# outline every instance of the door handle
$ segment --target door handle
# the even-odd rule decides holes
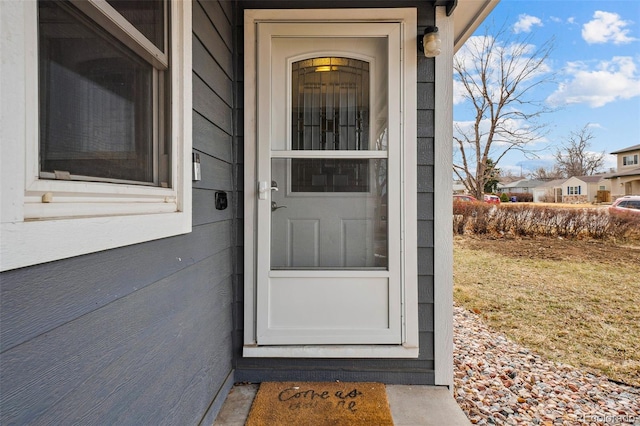
[[[272,201],[271,204],[271,211],[273,212],[279,209],[286,208],[288,207],[286,206],[278,206],[276,202],[274,201]]]
[[[269,186],[269,183],[266,181],[259,181],[258,188],[258,196],[260,200],[266,200],[267,198],[267,194],[270,190],[273,191],[278,191],[278,187],[276,186]],[[275,183],[272,180],[272,184]]]

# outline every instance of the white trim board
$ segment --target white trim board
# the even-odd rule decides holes
[[[397,345],[390,346],[386,345],[345,345],[273,346],[268,346],[262,347],[246,345],[243,349],[243,356],[248,357],[274,357],[278,358],[282,357],[311,358],[403,358],[415,358],[419,356],[418,347],[405,347]]]
[[[435,132],[434,199],[434,244],[438,244],[438,249],[434,251],[434,355],[435,385],[446,385],[453,393],[453,243],[451,197],[452,191],[452,182],[453,98],[453,46],[454,24],[453,17],[446,17],[445,7],[436,7],[436,22],[444,45],[441,54],[435,58]]]
[[[172,179],[171,188],[150,187],[141,185],[111,184],[96,182],[46,181],[38,178],[38,42],[37,1],[16,2],[2,2],[0,9],[0,56],[0,89],[3,103],[0,107],[1,151],[0,181],[2,196],[0,211],[1,232],[0,245],[0,267],[3,271],[191,232],[192,217],[191,162],[192,134],[192,11],[190,2],[171,2],[172,13],[171,42],[171,78],[172,96],[171,119]]]

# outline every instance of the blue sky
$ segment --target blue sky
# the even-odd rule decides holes
[[[588,125],[594,136],[590,143],[593,152],[610,152],[640,143],[640,0],[502,0],[473,36],[483,36],[487,25],[494,28],[506,23],[511,31],[521,36],[532,35],[532,43],[539,46],[551,36],[556,36],[555,47],[547,64],[550,72],[556,73],[555,82],[542,88],[547,92],[536,94],[557,110],[542,119],[549,124],[549,133],[531,147],[538,150],[539,159],[529,159],[518,153],[508,154],[497,166],[503,170],[510,170],[517,175],[531,171],[541,166],[552,167],[555,147],[566,141],[570,133]],[[454,95],[454,120],[460,122],[473,119],[461,99]],[[615,156],[607,154],[605,168],[615,167]]]

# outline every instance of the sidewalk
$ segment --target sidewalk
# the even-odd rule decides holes
[[[387,395],[395,426],[439,426],[443,425],[452,426],[466,426],[471,424],[463,412],[456,403],[449,391],[445,387],[397,385],[386,385]],[[259,385],[250,384],[234,386],[227,398],[213,426],[243,426],[248,416],[251,406]]]

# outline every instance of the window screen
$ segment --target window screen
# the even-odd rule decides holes
[[[160,99],[163,92],[164,71],[156,69],[109,33],[66,2],[39,1],[40,165],[41,178],[47,178],[56,172],[69,173],[71,179],[121,181],[160,185],[168,180],[168,176],[159,176],[159,141],[163,132],[155,117],[164,108]],[[149,7],[134,10],[130,7],[124,9],[125,15],[135,15],[137,21],[162,19],[158,26],[164,29],[163,18],[152,6],[159,2],[149,2]],[[120,9],[123,2],[109,2]],[[153,29],[150,35],[153,39],[159,30]]]

